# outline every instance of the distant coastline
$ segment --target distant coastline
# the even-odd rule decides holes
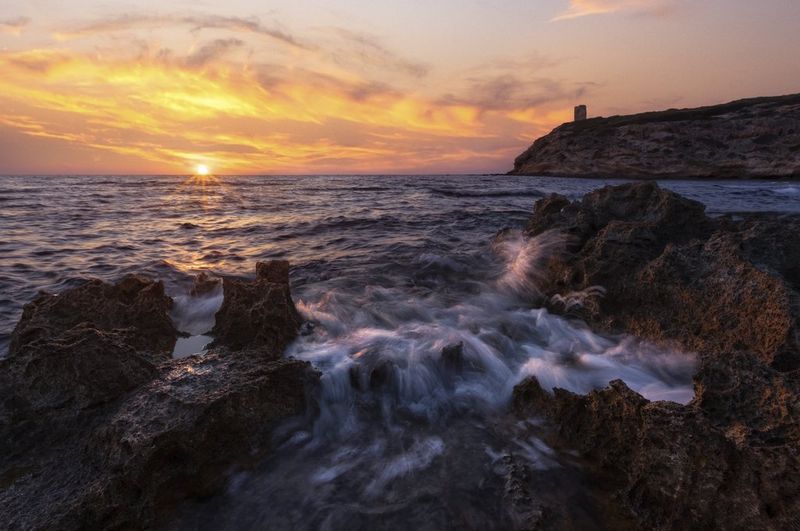
[[[800,179],[800,93],[784,96],[745,99],[718,105],[689,109],[675,109],[620,116],[591,118],[584,121],[565,123],[537,140],[515,160],[514,169],[508,174],[586,178],[651,179]]]

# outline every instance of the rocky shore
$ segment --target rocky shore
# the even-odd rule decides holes
[[[150,528],[166,519],[176,504],[185,498],[208,496],[224,485],[231,470],[245,466],[270,450],[272,427],[282,420],[305,413],[318,375],[307,363],[282,358],[283,349],[296,336],[301,322],[289,293],[287,262],[258,263],[255,281],[225,279],[226,303],[217,316],[217,344],[204,355],[174,361],[170,356],[177,334],[168,315],[172,300],[165,295],[162,283],[131,275],[113,286],[96,280],[56,295],[42,294],[27,306],[13,336],[8,358],[0,362],[0,515],[6,529],[115,529]],[[250,339],[245,345],[227,332],[240,329],[244,321]]]
[[[516,159],[511,174],[574,177],[601,177],[646,179],[693,178],[742,179],[773,178],[800,178],[800,94],[786,96],[746,99],[725,104],[692,109],[679,109],[605,118],[596,118],[564,124],[537,140]]]
[[[594,480],[612,488],[616,502],[647,529],[792,529],[800,527],[800,264],[800,219],[787,217],[708,218],[702,206],[648,182],[603,188],[573,202],[556,194],[538,201],[526,231],[529,236],[549,243],[555,234],[564,236],[561,247],[551,248],[539,279],[542,301],[554,311],[585,320],[593,327],[611,333],[624,332],[698,353],[700,361],[693,402],[685,406],[669,402],[649,402],[619,381],[583,397],[557,388],[552,394],[532,378],[515,387],[513,409],[519,417],[546,416],[566,444],[580,451],[589,463]]]
[[[462,474],[455,459],[453,475],[482,481],[480,495],[499,525],[523,529],[571,529],[594,525],[628,529],[791,529],[800,527],[800,218],[788,216],[708,217],[703,205],[646,182],[599,189],[574,202],[555,194],[539,200],[523,233],[538,253],[532,303],[611,336],[625,333],[698,355],[694,398],[688,405],[648,401],[619,380],[586,395],[542,387],[534,377],[516,385],[507,417],[497,418],[497,433],[520,424],[542,435],[568,458],[571,467],[533,471],[522,456],[510,453],[498,459],[502,481],[477,469]],[[224,299],[215,319],[213,344],[205,354],[172,360],[171,353],[179,334],[170,318],[171,301],[160,282],[131,274],[113,285],[95,279],[56,295],[43,293],[27,305],[13,334],[8,358],[0,361],[0,519],[8,529],[141,529],[168,525],[183,501],[208,498],[223,489],[233,472],[258,466],[288,435],[274,430],[281,421],[319,413],[319,373],[305,362],[283,356],[304,325],[290,294],[288,262],[257,263],[254,280],[224,278]],[[383,392],[395,371],[385,363],[349,372],[349,385],[360,392]],[[483,369],[469,366],[463,342],[444,347],[435,370],[452,376]],[[570,492],[549,498],[542,495],[542,480],[566,489],[555,477],[580,473]],[[559,505],[589,498],[586,520],[570,520]],[[217,289],[215,281],[200,275],[192,292],[199,294]],[[476,524],[469,511],[460,510],[448,520]]]

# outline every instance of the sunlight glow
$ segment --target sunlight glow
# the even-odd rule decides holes
[[[200,176],[205,176],[209,175],[210,172],[209,167],[203,164],[198,164],[196,167],[196,174]]]

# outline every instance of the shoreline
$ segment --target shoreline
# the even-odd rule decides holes
[[[702,204],[645,181],[600,188],[574,201],[554,193],[538,200],[524,229],[497,232],[490,247],[518,266],[520,253],[531,255],[525,268],[512,267],[507,281],[524,287],[526,314],[492,328],[499,346],[533,325],[532,338],[575,324],[581,336],[563,336],[562,343],[593,333],[578,349],[555,350],[567,366],[588,364],[591,373],[610,366],[611,383],[583,394],[540,383],[552,372],[534,371],[545,354],[529,354],[534,374],[516,385],[508,403],[491,407],[492,437],[511,445],[521,436],[540,451],[531,462],[510,451],[500,454],[497,475],[488,475],[478,505],[497,527],[559,526],[572,518],[568,500],[546,494],[536,480],[566,481],[551,469],[535,468],[553,460],[570,470],[564,487],[593,498],[592,512],[579,517],[630,521],[634,527],[667,529],[683,521],[698,527],[729,527],[739,522],[758,529],[784,526],[800,506],[798,443],[800,439],[800,314],[793,303],[800,285],[800,218],[756,213],[741,220],[708,217]],[[418,404],[418,390],[442,398],[433,404],[463,428],[474,413],[445,392],[463,381],[472,384],[511,377],[497,353],[476,351],[473,343],[502,307],[485,307],[458,342],[448,343],[435,335],[420,366],[410,364],[407,341],[391,349],[384,335],[393,332],[392,319],[379,319],[379,343],[334,344],[342,359],[328,357],[324,306],[306,322],[292,300],[287,261],[258,262],[254,277],[195,278],[194,294],[223,293],[210,335],[215,341],[204,354],[169,359],[178,334],[169,314],[176,302],[165,294],[163,283],[130,274],[113,285],[94,279],[53,295],[43,294],[27,305],[14,331],[8,358],[0,360],[0,433],[4,450],[0,455],[0,517],[25,528],[170,525],[185,504],[218,497],[230,480],[229,471],[248,472],[270,458],[292,459],[293,451],[274,452],[300,435],[314,431],[302,422],[328,418],[322,433],[334,433],[342,419],[330,415],[352,399],[353,411],[374,420],[389,406],[390,418],[405,416],[408,404],[393,399],[404,389],[415,389],[410,404]],[[593,344],[621,334],[698,355],[693,397],[687,404],[648,400],[618,378],[636,359],[614,367],[606,349],[587,359]],[[413,483],[428,467],[448,462],[447,446],[467,443],[439,436],[449,425],[431,424],[424,439],[406,437],[419,466],[380,485]],[[462,302],[431,318],[433,330],[469,315]],[[659,352],[610,342],[606,348],[647,358]],[[449,508],[451,522],[469,508],[468,496]],[[481,466],[455,467],[469,485]],[[773,477],[765,488],[754,477],[766,469]],[[413,321],[403,340],[420,336],[420,326]],[[668,356],[661,372],[673,373],[677,358]],[[592,491],[611,477],[603,497]],[[495,299],[478,297],[472,307],[489,304]],[[318,340],[320,351],[299,348]],[[513,346],[509,360],[526,350]],[[580,466],[569,454],[578,450]]]

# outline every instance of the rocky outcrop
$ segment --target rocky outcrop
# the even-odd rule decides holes
[[[538,201],[525,233],[534,238],[554,230],[569,235],[563,248],[551,253],[539,274],[539,287],[550,299],[551,310],[563,310],[561,301],[574,299],[576,294],[600,285],[606,295],[586,298],[580,307],[572,306],[569,310],[595,327],[608,332],[628,332],[654,341],[679,343],[686,350],[710,353],[745,349],[760,356],[766,363],[787,368],[797,367],[800,360],[796,266],[793,262],[800,239],[800,219],[790,217],[752,220],[739,222],[706,218],[702,205],[648,182],[602,188],[573,203],[562,196],[551,196]],[[771,238],[766,242],[760,241],[760,235]]]
[[[8,358],[0,362],[0,384],[5,402],[13,405],[14,415],[32,415],[71,408],[84,409],[112,400],[155,377],[158,373],[156,365],[167,360],[178,335],[167,314],[173,301],[164,294],[163,283],[136,276],[127,276],[115,285],[93,280],[58,295],[43,293],[25,307],[21,318],[12,335]]]
[[[260,346],[238,351],[219,346],[202,355],[174,361],[160,349],[176,340],[167,312],[171,304],[159,283],[131,276],[114,286],[95,280],[61,294],[42,296],[28,306],[14,334],[14,348],[0,366],[0,518],[7,529],[136,529],[156,526],[181,499],[208,496],[223,486],[230,471],[248,465],[271,448],[271,429],[281,420],[307,412],[309,395],[319,376],[306,362],[281,358],[282,347],[297,334],[294,306],[283,330],[275,319],[260,335]],[[256,300],[259,316],[271,305],[287,310],[288,283],[284,289],[268,289]],[[238,309],[247,311],[241,300]]]
[[[289,342],[295,338],[302,322],[292,300],[289,285],[289,262],[277,260],[256,265],[256,278],[252,281],[229,278],[223,280],[224,301],[216,316],[216,323],[212,333],[216,337],[214,345],[224,345],[236,350],[251,347],[262,348],[272,352],[281,352]]]
[[[800,522],[797,517],[800,506],[800,452],[796,443],[776,445],[754,445],[743,440],[739,435],[715,428],[701,409],[668,402],[649,402],[619,381],[612,382],[608,388],[580,396],[556,388],[553,396],[542,390],[534,379],[529,379],[515,389],[515,409],[519,415],[547,415],[557,428],[559,435],[579,450],[595,475],[595,480],[614,492],[615,503],[630,510],[644,529],[794,529]]]
[[[800,178],[800,94],[786,96],[749,99],[713,106],[592,119],[564,124],[539,139],[515,160],[513,174],[589,177],[643,178]]]
[[[552,396],[532,378],[515,388],[514,407],[519,415],[545,415],[567,443],[580,450],[592,467],[596,480],[613,484],[617,498],[645,528],[787,529],[800,525],[796,515],[800,513],[800,301],[796,260],[800,251],[800,218],[759,216],[743,221],[706,218],[701,206],[648,182],[600,189],[573,203],[558,195],[540,200],[526,230],[531,238],[549,238],[552,231],[569,234],[563,249],[550,255],[537,279],[552,309],[579,316],[598,329],[613,333],[624,332],[698,353],[700,366],[695,378],[695,399],[688,405],[647,401],[619,381],[583,397],[556,388]],[[575,293],[591,291],[603,297],[576,298]],[[566,307],[564,300],[581,300],[585,304]]]

